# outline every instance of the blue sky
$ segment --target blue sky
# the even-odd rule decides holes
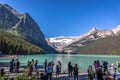
[[[101,29],[111,29],[117,27],[120,23],[120,0],[0,0],[0,3],[5,3],[9,5],[21,13],[23,13],[28,12],[37,23],[40,27],[46,38],[50,37],[61,36],[77,36],[81,34],[83,34],[89,31],[91,28],[96,27],[100,28]]]

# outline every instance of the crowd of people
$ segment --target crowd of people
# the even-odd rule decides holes
[[[103,61],[103,64],[101,65],[98,59],[97,61],[94,61],[93,65],[94,64],[94,70],[93,70],[91,65],[88,68],[87,72],[88,72],[88,80],[92,80],[95,79],[95,76],[96,76],[97,80],[115,80],[116,75],[114,74],[114,77],[110,74],[110,72],[108,71],[108,62],[107,61]],[[103,78],[103,76],[107,76]],[[95,71],[94,71],[95,70]]]
[[[61,61],[58,61],[57,64],[53,64],[55,63],[52,61],[48,61],[47,58],[43,64],[44,65],[43,69],[44,67],[43,71],[41,70],[40,72],[38,69],[38,60],[36,60],[32,59],[30,62],[30,59],[27,63],[27,67],[28,77],[31,76],[32,76],[33,71],[38,73],[39,71],[40,75],[40,79],[43,80],[52,80],[53,74],[54,72],[56,76],[56,78],[60,77],[60,75],[61,75],[63,71],[62,70],[62,66],[63,68]],[[93,79],[97,78],[97,80],[115,80],[116,74],[113,75],[115,76],[111,76],[111,75],[108,69],[108,62],[106,61],[102,61],[103,64],[101,65],[99,60],[96,60],[96,62],[95,60],[93,64],[94,68],[93,70],[92,65],[89,65],[88,69],[87,70],[88,76],[88,80],[95,80]],[[71,62],[68,62],[67,67],[68,73],[68,77],[71,77],[69,78],[73,77],[74,79],[75,80],[79,80],[79,68],[77,64],[73,65],[72,64]],[[13,59],[10,61],[9,72],[12,73],[19,73],[19,71],[20,63],[18,59]],[[1,74],[2,77],[5,73],[4,69],[2,68],[0,72]],[[120,63],[118,63],[118,71],[120,71],[119,68],[120,70]],[[116,71],[116,68],[113,69]],[[105,78],[102,77],[105,76]]]
[[[45,70],[44,68],[45,72],[42,72],[41,75],[41,79],[45,80],[49,80],[47,79],[52,80],[52,75],[54,71],[53,70],[54,65],[55,67],[56,78],[57,78],[61,75],[59,74],[62,74],[62,64],[59,60],[56,65],[53,63],[53,61],[48,62],[46,59],[44,64],[45,66],[44,65]],[[74,67],[70,64],[72,63],[70,61],[68,64],[68,76],[70,77],[74,76],[74,80],[78,80],[78,69],[79,71],[78,66],[76,63]]]
[[[9,64],[9,72],[11,73],[15,73],[13,72],[18,73],[19,73],[20,62],[19,62],[18,58],[14,60],[14,59],[11,60]],[[6,76],[5,75],[5,70],[6,69],[2,68],[0,70],[0,77]]]
[[[10,62],[10,71],[11,73],[14,72],[18,73],[19,71],[20,63],[18,59],[18,57],[15,61],[13,58]]]
[[[31,76],[33,71],[37,71],[38,67],[38,60],[33,61],[35,60],[33,58],[30,62],[29,59],[27,63],[28,72],[28,76]]]

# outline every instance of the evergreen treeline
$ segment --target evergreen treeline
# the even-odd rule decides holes
[[[5,54],[15,54],[19,55],[26,54],[30,54],[37,53],[35,54],[44,53],[44,51],[40,48],[22,39],[13,35],[6,32],[0,31],[0,51]]]
[[[75,51],[75,53],[86,54],[106,54],[110,55],[108,54],[113,55],[120,55],[120,35],[116,36],[111,36],[97,40],[91,43],[84,47],[80,47],[76,49],[78,50]]]

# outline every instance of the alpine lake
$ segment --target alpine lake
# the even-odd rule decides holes
[[[38,65],[44,65],[45,60],[46,58],[48,62],[51,61],[53,61],[55,65],[54,66],[54,70],[55,68],[55,67],[58,61],[61,61],[62,65],[62,71],[67,72],[67,66],[69,61],[71,61],[72,65],[75,66],[73,65],[78,64],[79,69],[79,73],[80,72],[82,73],[87,72],[88,66],[91,65],[92,65],[94,69],[94,66],[93,65],[95,60],[99,60],[101,65],[103,64],[103,61],[108,61],[108,66],[111,66],[109,65],[114,64],[115,67],[117,67],[117,64],[115,63],[120,62],[120,56],[106,55],[93,55],[85,54],[87,55],[79,54],[44,54],[40,55],[23,55],[18,57],[18,58],[20,62],[20,66],[27,66],[28,59],[29,61],[33,59],[36,60],[38,60]],[[0,57],[0,63],[9,63],[12,58]]]

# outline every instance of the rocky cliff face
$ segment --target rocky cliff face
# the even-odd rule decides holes
[[[4,4],[0,4],[0,30],[3,30],[8,32],[12,34],[22,38],[40,47],[44,50],[45,50],[46,53],[57,53],[57,51],[56,51],[48,45],[44,37],[44,35],[40,29],[38,25],[32,18],[28,13],[22,14],[21,14],[9,6],[10,5]]]
[[[0,4],[0,29],[2,29],[7,30],[12,28],[19,20],[20,19],[16,17],[18,16],[16,16],[12,13],[6,8],[6,5]]]

